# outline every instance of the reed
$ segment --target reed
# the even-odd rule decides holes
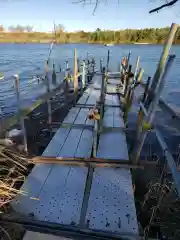
[[[0,147],[0,210],[1,212],[6,210],[6,207],[12,200],[17,194],[21,194],[26,195],[25,191],[19,190],[20,187],[23,183],[29,171],[29,164],[26,157],[25,156],[5,147]]]

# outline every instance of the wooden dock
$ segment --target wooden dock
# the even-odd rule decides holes
[[[91,71],[90,60],[83,61],[77,69],[76,49],[74,53],[74,77],[68,75],[69,68],[66,66],[63,88],[65,106],[68,106],[69,99],[67,93],[72,90],[73,94],[71,103],[73,107],[63,121],[52,122],[51,113],[51,98],[43,98],[48,107],[48,124],[56,133],[42,155],[29,160],[36,164],[21,188],[22,194],[17,196],[11,203],[16,213],[10,214],[1,214],[0,222],[20,224],[27,230],[23,240],[34,239],[107,239],[115,240],[126,239],[141,239],[140,234],[147,240],[152,234],[151,229],[155,222],[158,227],[157,236],[163,225],[158,219],[158,211],[164,200],[171,192],[175,201],[180,195],[180,180],[179,167],[174,156],[171,152],[165,138],[161,133],[156,122],[154,121],[157,108],[159,107],[172,115],[171,121],[176,122],[175,127],[179,130],[178,115],[160,98],[169,71],[175,58],[174,54],[169,55],[170,48],[178,28],[178,24],[172,24],[167,41],[162,52],[156,71],[153,77],[148,76],[146,83],[142,82],[144,69],[139,68],[139,56],[134,69],[132,67],[129,54],[123,58],[118,72],[109,72],[109,60],[110,52],[108,52],[106,68],[102,66],[102,59],[100,63],[100,70]],[[146,165],[158,167],[159,174],[157,181],[158,187],[156,191],[153,186],[154,178],[148,180],[150,188],[144,198],[145,205],[137,204],[140,224],[137,221],[132,182],[131,168],[132,169],[137,191],[139,187],[137,181],[137,167],[146,170]],[[146,143],[149,132],[154,133],[159,147],[163,155],[163,159],[156,161],[152,159],[145,161],[141,159],[143,147]],[[136,129],[130,128],[129,119],[133,107],[136,107],[137,118]],[[133,143],[128,152],[125,132],[131,134],[133,130]],[[134,100],[138,86],[143,88],[143,94],[136,104]],[[164,183],[169,182],[169,173],[173,182],[168,183],[170,191],[164,197]],[[153,199],[156,199],[156,203],[152,209],[151,192],[153,192]],[[170,224],[174,233],[177,234],[177,225]],[[141,230],[141,222],[143,226],[146,218],[148,224]],[[22,131],[24,113],[20,119]],[[82,95],[77,103],[78,92]],[[49,85],[47,80],[47,93],[49,93]],[[169,216],[164,225],[168,226]],[[21,111],[20,106],[17,114],[21,115]],[[176,212],[175,206],[171,206],[174,212]],[[27,146],[25,139],[23,147]],[[146,212],[146,206],[151,208]],[[18,83],[18,76],[14,79]],[[48,79],[48,71],[45,79]],[[154,156],[148,153],[150,158]],[[19,95],[17,90],[17,101]],[[62,237],[54,237],[56,235]]]
[[[64,166],[60,164],[36,164],[31,173],[26,180],[21,189],[26,192],[29,196],[17,196],[12,205],[15,211],[26,216],[31,216],[35,219],[50,222],[76,226],[89,229],[92,229],[128,235],[132,239],[138,239],[138,227],[134,200],[131,174],[130,169],[108,167],[110,168],[74,166]],[[95,76],[92,83],[85,91],[75,107],[70,110],[63,123],[69,125],[69,127],[60,127],[42,155],[44,156],[55,157],[90,158],[92,154],[94,131],[85,127],[73,128],[72,124],[78,124],[90,126],[94,126],[94,120],[90,120],[88,117],[89,110],[87,106],[96,104],[100,96],[101,80],[102,76]],[[103,126],[113,128],[113,131],[101,132],[97,149],[97,158],[109,159],[116,160],[121,159],[128,161],[128,152],[121,109],[118,107],[119,103],[118,94],[106,94],[105,99],[105,107],[103,121]]]

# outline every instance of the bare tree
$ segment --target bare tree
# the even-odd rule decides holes
[[[157,12],[162,9],[168,7],[175,5],[179,0],[172,0],[168,2],[167,0],[166,3],[156,8],[149,11],[149,13]]]
[[[10,32],[24,32],[25,31],[25,27],[20,25],[16,25],[18,26],[9,26],[8,29]]]
[[[29,33],[33,31],[33,26],[26,25],[28,26],[24,27],[27,33],[28,31]]]
[[[65,28],[64,25],[60,24],[56,25],[54,25],[54,30],[56,33],[60,33],[64,32]]]
[[[3,26],[4,25],[0,25],[0,32],[4,32],[5,30]]]
[[[76,0],[78,1],[73,2],[76,3],[82,3],[83,5],[88,4],[94,4],[94,8],[93,13],[94,14],[99,4],[102,3],[106,4],[108,0]],[[175,5],[179,0],[164,0],[165,3],[149,11],[149,13],[157,12],[162,9],[168,7]],[[117,0],[118,5],[120,1],[121,0]],[[111,0],[109,0],[109,1],[113,1]]]

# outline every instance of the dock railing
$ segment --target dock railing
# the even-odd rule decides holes
[[[149,130],[155,132],[158,141],[162,149],[169,168],[172,174],[173,179],[179,196],[180,198],[180,173],[178,172],[175,160],[169,150],[167,145],[164,140],[163,137],[157,129],[153,121],[155,116],[156,109],[158,105],[163,111],[167,111],[177,117],[177,115],[160,97],[165,84],[165,80],[175,58],[175,55],[169,55],[169,52],[179,25],[173,23],[170,29],[168,38],[159,61],[155,74],[151,82],[151,78],[149,76],[145,85],[142,81],[143,71],[140,67],[139,72],[137,69],[137,65],[139,65],[139,56],[136,63],[133,81],[127,81],[127,87],[125,87],[125,92],[124,96],[125,98],[124,111],[124,115],[125,121],[127,124],[128,114],[131,109],[133,96],[136,86],[142,86],[144,90],[144,93],[141,99],[140,104],[137,123],[136,132],[136,138],[135,143],[133,149],[131,153],[131,161],[135,164],[139,164],[141,151]]]

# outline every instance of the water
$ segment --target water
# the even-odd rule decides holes
[[[0,44],[0,71],[5,76],[4,80],[0,80],[0,116],[11,115],[16,109],[16,101],[14,85],[14,81],[12,77],[13,74],[20,74],[21,99],[23,107],[28,106],[41,94],[46,90],[44,83],[38,84],[37,80],[32,78],[32,75],[43,74],[44,70],[44,64],[47,59],[50,46],[50,44]],[[131,51],[131,63],[135,66],[136,57],[140,55],[140,65],[145,71],[144,80],[147,80],[148,75],[153,77],[163,46],[157,45],[122,45],[107,47],[102,45],[78,44],[61,44],[63,45],[54,46],[51,56],[51,65],[54,60],[56,64],[56,69],[58,72],[60,68],[65,69],[65,60],[69,60],[69,66],[73,67],[73,59],[74,49],[76,46],[78,58],[85,59],[87,55],[95,57],[97,68],[99,67],[100,58],[103,58],[105,65],[107,58],[107,51],[110,50],[110,70],[115,71],[119,70],[120,61],[123,56],[128,54],[129,50]],[[178,108],[180,107],[180,46],[173,46],[171,52],[176,54],[176,58],[172,68],[168,76],[165,88],[162,97],[170,104]],[[63,77],[63,72],[58,79],[59,83]]]

